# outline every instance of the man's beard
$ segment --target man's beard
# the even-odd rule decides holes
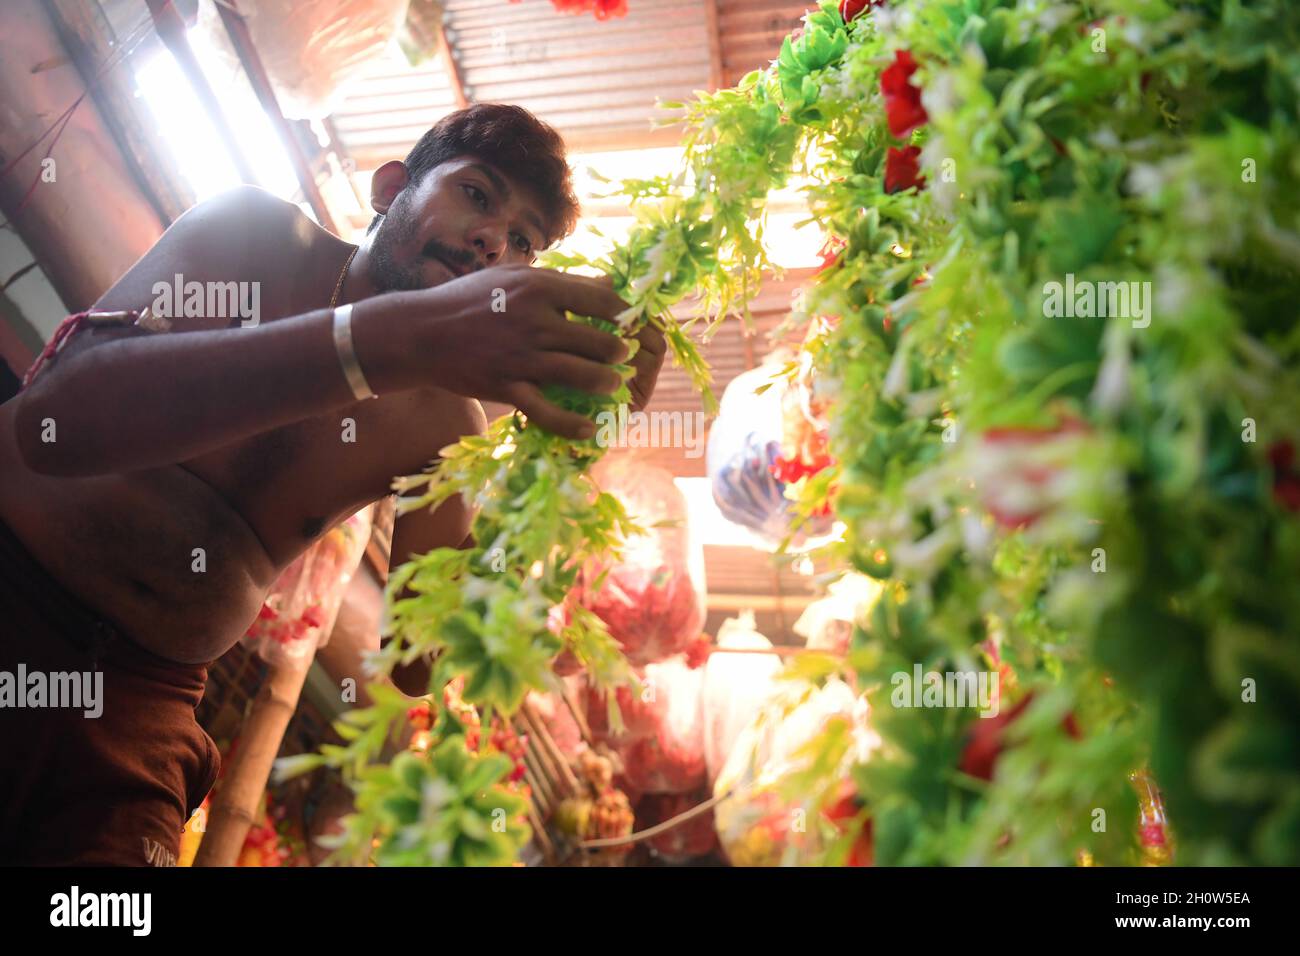
[[[422,269],[424,259],[433,258],[464,268],[474,269],[475,258],[472,253],[450,247],[433,238],[429,239],[421,251],[421,258],[408,264],[399,263],[393,251],[410,243],[416,232],[416,218],[408,213],[403,195],[399,195],[377,227],[370,248],[368,278],[378,292],[412,291],[427,288],[440,283],[431,283],[424,277]]]

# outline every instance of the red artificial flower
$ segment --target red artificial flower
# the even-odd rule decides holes
[[[1032,700],[1032,694],[1028,694],[1010,710],[989,718],[976,718],[959,761],[959,769],[970,776],[987,781],[992,781],[996,764],[1005,746],[1004,736],[1006,728],[1022,714]]]
[[[1031,691],[1009,711],[990,718],[977,718],[967,738],[967,742],[960,759],[959,769],[971,776],[988,781],[992,781],[997,761],[1005,748],[1005,730],[1026,711],[1034,696]],[[1069,711],[1061,721],[1062,730],[1072,739],[1081,740],[1082,734],[1074,714]]]
[[[278,618],[279,615],[277,611],[264,602],[258,614],[258,620],[272,620]]]
[[[693,670],[698,668],[706,663],[711,652],[712,645],[708,634],[702,634],[686,646],[685,653],[687,667]]]
[[[847,781],[841,781],[834,801],[821,812],[841,833],[859,815],[864,805],[858,795],[854,783]],[[847,867],[864,867],[873,865],[873,832],[872,821],[869,817],[863,823],[859,832],[850,849],[846,862]]]
[[[432,720],[431,708],[427,702],[413,706],[407,710],[407,716],[408,721],[415,730],[429,730]]]
[[[981,495],[985,507],[999,525],[1011,531],[1029,527],[1053,507],[1055,500],[1052,487],[1065,467],[1065,462],[1044,463],[1034,449],[1090,430],[1088,425],[1078,418],[1067,416],[1050,428],[1034,426],[1006,426],[987,429],[980,437],[980,454],[986,474],[980,480],[984,489]]]
[[[1294,466],[1295,449],[1291,441],[1280,441],[1270,447],[1268,454],[1273,471],[1273,496],[1278,503],[1291,512],[1300,512],[1300,473]]]
[[[884,179],[884,192],[891,194],[911,188],[923,189],[925,185],[925,177],[918,175],[920,148],[912,144],[901,149],[890,146],[886,155]]]
[[[842,821],[851,820],[856,817],[862,808],[862,804],[858,801],[856,788],[851,781],[843,780],[836,791],[835,798],[831,804],[824,808],[823,814],[830,821],[838,826]]]
[[[777,455],[769,469],[773,477],[786,484],[794,483],[802,478],[814,475],[832,464],[833,460],[829,454],[822,453],[816,456],[811,462],[807,461],[798,453],[788,459],[783,455]]]
[[[323,610],[319,604],[314,604],[303,611],[302,619],[307,626],[321,628],[325,622]]]
[[[892,135],[901,139],[928,121],[928,116],[921,102],[921,89],[910,84],[909,79],[918,67],[910,51],[897,51],[895,61],[881,73],[880,86],[885,105],[889,129]]]
[[[558,12],[579,14],[590,12],[594,13],[596,19],[603,21],[612,17],[621,17],[627,14],[627,0],[552,0],[553,5]]]
[[[818,274],[838,264],[843,252],[847,246],[847,241],[835,236],[829,236],[818,254],[822,264],[817,270]]]
[[[1082,739],[1082,733],[1077,720],[1073,712],[1068,712],[1062,720],[1062,727],[1068,736],[1074,740],[1078,740]]]
[[[885,1],[883,0],[840,0],[839,11],[845,23],[849,23],[872,6]]]

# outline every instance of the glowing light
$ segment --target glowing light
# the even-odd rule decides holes
[[[138,90],[156,121],[156,139],[167,144],[176,159],[179,170],[192,186],[198,202],[240,184],[241,179],[216,128],[198,101],[188,81],[169,51],[162,50],[134,69]],[[188,31],[188,40],[208,80],[219,95],[223,111],[261,186],[284,199],[293,200],[298,192],[298,180],[275,130],[242,73],[242,68],[214,45],[206,33],[196,28]]]
[[[730,546],[753,547],[758,544],[757,539],[746,529],[728,520],[718,508],[713,498],[710,482],[707,477],[677,477],[673,480],[686,498],[688,510],[688,522],[692,536],[708,546]]]
[[[624,242],[637,220],[627,213],[627,200],[613,195],[622,179],[647,179],[678,174],[685,152],[678,146],[639,150],[625,150],[570,155],[570,164],[573,169],[575,190],[582,204],[582,226],[561,244],[560,251],[598,258],[608,252],[611,244]],[[810,218],[803,190],[812,180],[796,175],[784,188],[771,192],[766,204],[763,240],[771,261],[786,269],[811,268],[821,264],[819,253],[826,239],[821,226]],[[684,183],[690,184],[689,172]]]

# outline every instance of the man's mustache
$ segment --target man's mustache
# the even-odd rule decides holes
[[[473,271],[477,271],[477,257],[469,251],[448,246],[435,239],[430,238],[422,249],[422,253],[425,257],[441,259],[450,264],[460,266]]]

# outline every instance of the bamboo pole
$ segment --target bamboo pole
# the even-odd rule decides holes
[[[315,656],[314,652],[280,665],[271,665],[263,684],[253,702],[240,734],[240,744],[226,769],[221,788],[210,809],[207,828],[195,859],[195,866],[234,866],[248,834],[255,821],[254,814],[267,785],[274,761],[281,747],[285,733],[296,710],[307,675]]]

